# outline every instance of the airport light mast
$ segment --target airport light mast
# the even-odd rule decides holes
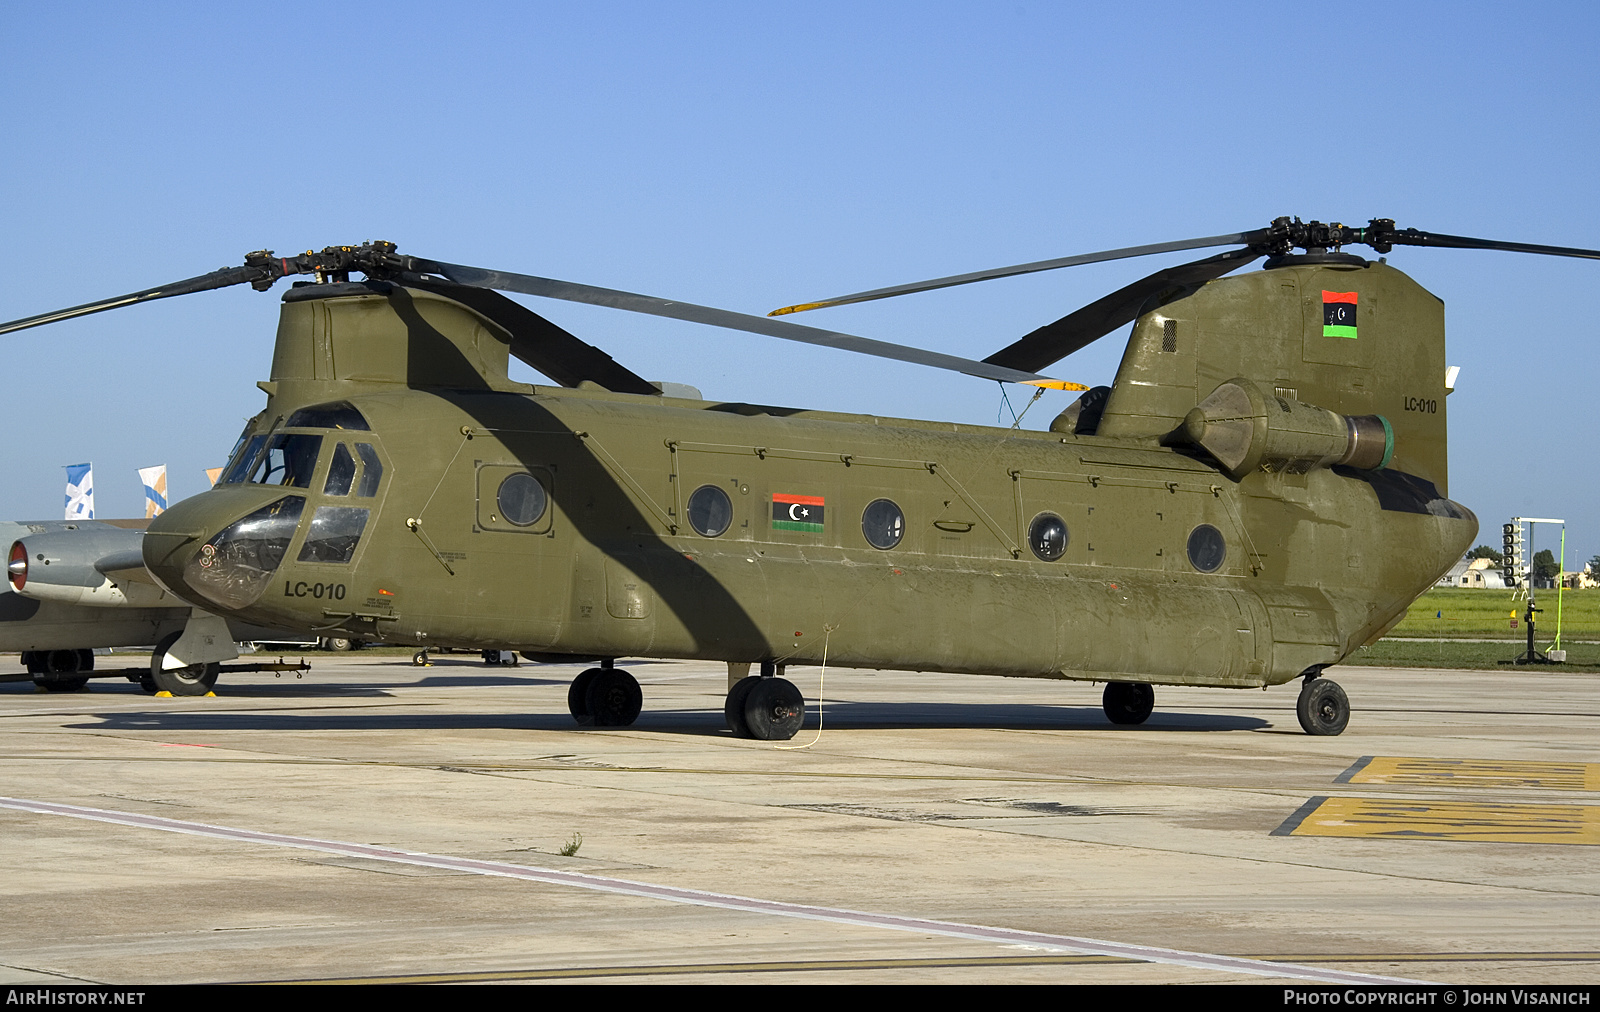
[[[1528,524],[1528,534],[1526,542],[1527,576],[1527,608],[1525,619],[1527,630],[1526,650],[1514,660],[1517,665],[1559,663],[1565,661],[1565,651],[1552,651],[1559,656],[1553,657],[1535,648],[1535,616],[1540,611],[1535,604],[1534,538],[1535,526],[1540,523],[1558,525],[1562,528],[1562,543],[1564,549],[1564,529],[1565,521],[1561,519],[1513,517],[1508,529],[1514,526],[1520,536],[1520,524]],[[1556,644],[1559,646],[1559,618]]]

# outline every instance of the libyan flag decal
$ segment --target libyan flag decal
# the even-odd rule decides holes
[[[1358,293],[1353,292],[1343,293],[1323,290],[1324,317],[1323,336],[1353,339],[1357,338],[1357,321],[1356,317]]]
[[[774,493],[772,497],[772,518],[771,525],[773,529],[821,533],[824,529],[824,497]]]

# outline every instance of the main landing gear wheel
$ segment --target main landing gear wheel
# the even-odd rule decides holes
[[[151,659],[151,680],[154,684],[157,692],[164,691],[176,696],[201,696],[210,693],[220,674],[219,662],[192,665],[164,671],[162,664],[167,653],[180,637],[181,633],[171,633],[157,645]]]
[[[747,676],[734,684],[727,693],[724,712],[726,725],[737,738],[753,738],[744,716],[744,706],[749,693],[762,679],[757,676]]]
[[[595,673],[586,686],[585,705],[590,722],[597,727],[620,727],[633,725],[642,708],[642,691],[636,679],[628,672],[614,668],[590,669]]]
[[[604,672],[602,668],[589,668],[575,677],[570,685],[567,700],[570,714],[581,725],[593,724],[593,718],[588,707],[588,690],[595,677]]]
[[[1152,713],[1154,704],[1154,689],[1149,683],[1121,682],[1108,682],[1103,693],[1103,710],[1112,723],[1122,725],[1141,725]]]
[[[48,692],[74,692],[82,690],[87,684],[88,678],[79,674],[93,669],[93,654],[91,650],[34,651],[24,654],[23,660],[36,686]]]
[[[424,667],[431,665],[427,649],[417,651],[413,656],[412,661],[413,666]]]
[[[1321,677],[1308,678],[1303,684],[1297,702],[1297,715],[1301,726],[1308,735],[1321,736],[1336,736],[1344,731],[1348,723],[1350,711],[1347,695],[1337,683]]]
[[[782,677],[755,678],[756,684],[749,687],[744,696],[742,711],[744,736],[758,740],[775,741],[792,739],[801,727],[805,716],[805,704],[803,696],[795,685]]]

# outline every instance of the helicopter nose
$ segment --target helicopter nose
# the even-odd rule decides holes
[[[306,501],[303,495],[283,495],[283,489],[258,486],[238,486],[214,489],[177,504],[153,520],[142,541],[145,565],[164,586],[184,599],[208,609],[231,611],[245,608],[259,598],[282,561],[298,525]]]

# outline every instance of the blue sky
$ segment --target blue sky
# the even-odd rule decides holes
[[[1356,222],[1387,215],[1405,228],[1600,248],[1596,185],[1600,18],[1591,4],[899,4],[389,3],[302,8],[207,4],[10,5],[1,31],[0,319],[15,318],[237,264],[253,248],[287,252],[383,237],[420,256],[557,277],[752,312],[862,288],[1096,249],[1257,228],[1280,214]],[[261,401],[280,294],[233,289],[143,306],[4,337],[3,518],[59,517],[65,464],[94,460],[101,516],[142,513],[135,468],[166,461],[173,499],[197,493]],[[1600,262],[1439,250],[1399,250],[1389,260],[1446,300],[1451,360],[1464,370],[1451,400],[1452,496],[1478,511],[1487,543],[1510,514],[1567,517],[1570,559],[1600,553],[1596,343],[1587,308],[1600,283]],[[697,384],[709,397],[992,423],[1001,405],[993,382],[583,306],[529,303],[647,377]],[[1157,266],[1155,259],[1012,279],[817,314],[816,324],[978,358]],[[1122,349],[1117,334],[1057,365],[1055,376],[1108,383]],[[1042,428],[1069,397],[1052,393],[1024,422]]]

